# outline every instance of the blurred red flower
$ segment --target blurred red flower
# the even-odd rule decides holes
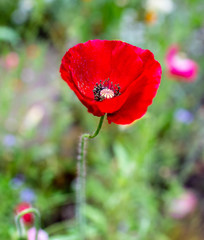
[[[168,72],[172,77],[188,82],[192,82],[197,78],[198,68],[198,64],[194,61],[186,57],[185,54],[179,52],[179,48],[177,45],[173,45],[169,47],[169,48],[166,55],[166,64]]]
[[[15,210],[16,214],[20,213],[25,210],[31,208],[32,208],[31,204],[30,204],[26,202],[20,202],[22,203],[18,204]],[[33,213],[27,213],[23,215],[22,218],[23,222],[27,225],[28,225],[32,224],[34,220],[34,216]]]
[[[113,122],[117,124],[129,124],[135,120],[141,118],[146,112],[149,105],[152,104],[152,101],[155,96],[160,83],[161,75],[161,65],[154,59],[154,55],[149,50],[145,50],[121,41],[95,40],[91,40],[85,43],[81,43],[69,49],[64,56],[60,68],[60,72],[63,79],[75,93],[81,102],[87,107],[89,112],[96,116],[102,116],[107,113],[107,118],[109,123]]]

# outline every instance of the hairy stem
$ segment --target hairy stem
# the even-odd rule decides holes
[[[85,228],[86,224],[84,215],[84,211],[86,200],[85,188],[86,172],[85,150],[86,140],[89,139],[96,137],[99,133],[103,123],[104,117],[103,115],[100,119],[98,126],[96,130],[93,134],[88,134],[86,133],[81,135],[79,146],[79,152],[77,164],[77,177],[76,196],[77,204],[76,215],[78,223],[80,240],[84,240],[85,238]]]
[[[23,225],[21,219],[25,214],[32,213],[35,215],[35,221],[36,233],[35,240],[38,240],[38,232],[40,228],[40,214],[38,210],[34,208],[27,208],[29,209],[24,210],[17,214],[16,219],[15,219],[18,232],[20,238],[24,237],[23,236]]]

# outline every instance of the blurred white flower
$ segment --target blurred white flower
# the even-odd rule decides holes
[[[25,117],[21,126],[20,130],[23,131],[29,130],[32,129],[38,125],[42,119],[45,114],[45,111],[43,107],[39,105],[34,105],[34,106],[30,108]]]
[[[12,19],[15,24],[21,24],[23,23],[28,19],[29,15],[29,14],[32,10],[34,5],[34,1],[32,0],[21,0],[20,2],[19,0],[19,5],[17,9],[14,11],[12,15]]]
[[[22,12],[22,11],[18,9],[13,12],[11,17],[13,22],[18,25],[22,24],[27,20],[28,16],[29,15],[25,12]]]
[[[173,200],[170,205],[169,210],[169,214],[174,218],[179,219],[184,217],[190,213],[193,212],[197,204],[197,198],[194,192],[190,191],[186,191],[179,197]]]
[[[38,231],[38,236],[37,240],[48,240],[49,238],[48,233],[41,229]],[[28,240],[35,240],[36,232],[36,228],[32,227],[34,228],[30,228],[27,233],[28,237]]]
[[[144,38],[145,32],[145,25],[142,23],[137,21],[137,13],[134,9],[130,8],[125,10],[124,10],[121,21],[120,28],[120,39],[129,43],[132,44],[141,46],[144,43],[145,37]]]
[[[174,9],[174,4],[172,0],[147,0],[146,2],[146,6],[145,6],[147,11],[151,11],[160,12],[166,14],[167,14],[171,13]]]

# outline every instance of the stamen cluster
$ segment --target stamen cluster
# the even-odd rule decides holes
[[[110,83],[109,77],[108,79],[102,82],[101,79],[99,85],[97,82],[93,90],[94,95],[94,99],[97,101],[103,101],[105,99],[109,99],[120,95],[120,88],[119,84],[117,84],[113,85],[113,82]],[[104,91],[101,90],[107,89],[107,94],[103,94]],[[111,94],[108,94],[109,93]]]

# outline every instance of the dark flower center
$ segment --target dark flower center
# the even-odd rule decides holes
[[[112,85],[114,84],[108,80],[110,79],[108,78],[109,79],[102,82],[101,79],[99,85],[97,82],[93,90],[94,95],[94,99],[97,101],[103,101],[105,99],[110,99],[121,94],[120,92],[120,88],[119,84]]]

